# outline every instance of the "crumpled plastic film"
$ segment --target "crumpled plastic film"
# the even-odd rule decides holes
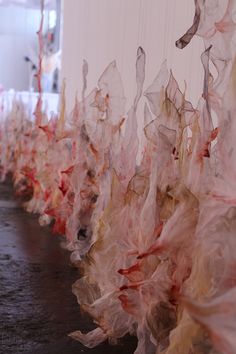
[[[42,225],[53,223],[53,231],[65,236],[66,247],[71,251],[71,259],[82,271],[83,276],[72,285],[80,307],[93,318],[98,328],[88,333],[74,332],[69,335],[91,349],[106,340],[114,344],[120,338],[129,333],[138,337],[138,344],[135,354],[165,354],[236,353],[236,182],[236,96],[235,25],[233,18],[236,7],[235,0],[218,1],[206,0],[195,0],[196,11],[192,27],[175,43],[182,50],[196,34],[204,39],[205,49],[200,58],[204,69],[203,91],[196,108],[185,99],[185,93],[181,92],[172,72],[168,71],[165,61],[152,83],[144,88],[146,56],[142,47],[137,50],[136,73],[137,91],[129,111],[125,111],[125,95],[120,74],[115,61],[108,66],[99,79],[97,87],[87,95],[86,88],[87,62],[83,67],[83,89],[81,102],[76,101],[72,115],[66,116],[64,90],[62,94],[60,114],[49,117],[42,111],[34,122],[27,114],[27,110],[22,103],[16,101],[11,111],[2,113],[0,150],[2,179],[11,171],[17,194],[32,191],[32,198],[24,205],[28,211],[39,214],[39,220]],[[145,101],[143,134],[138,134],[138,108],[141,96]],[[143,148],[141,160],[137,163],[137,156],[140,143]],[[213,63],[217,72],[216,78],[211,73],[210,67]]]

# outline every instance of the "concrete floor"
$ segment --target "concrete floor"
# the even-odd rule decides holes
[[[93,328],[93,323],[87,316],[81,315],[75,297],[71,291],[71,285],[79,277],[78,270],[71,266],[68,253],[60,247],[60,237],[52,235],[49,229],[40,227],[37,220],[37,216],[28,214],[22,209],[20,202],[16,200],[11,184],[8,180],[5,184],[0,184],[0,353],[11,354],[23,353],[32,354],[75,354],[79,353],[104,354],[130,354],[135,351],[136,341],[133,337],[125,337],[118,346],[111,346],[107,343],[99,346],[94,349],[88,349],[66,335],[75,330],[79,329],[85,332]]]

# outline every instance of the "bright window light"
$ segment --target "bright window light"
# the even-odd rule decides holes
[[[49,28],[51,29],[55,27],[56,25],[56,23],[57,15],[55,10],[51,10],[50,12],[49,10]]]

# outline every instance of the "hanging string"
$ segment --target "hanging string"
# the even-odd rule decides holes
[[[163,45],[162,60],[162,61],[166,59],[167,55],[167,43],[168,41],[166,39],[168,31],[168,14],[169,16],[168,2],[170,1],[166,0],[165,1],[165,6],[166,4],[165,9],[165,36]]]
[[[41,80],[42,72],[42,67],[43,49],[43,32],[42,34],[43,29],[44,17],[44,0],[41,0],[41,16],[40,25],[39,29],[37,33],[38,37],[39,53],[38,57],[39,61],[38,67],[38,71],[36,75],[37,76],[37,80],[39,96],[41,96],[42,92]]]
[[[147,17],[149,6],[149,1],[147,1],[146,4],[146,6],[144,6],[145,11],[144,15],[143,26],[143,40],[144,46],[147,42]]]
[[[173,67],[173,59],[174,55],[173,54],[176,49],[175,46],[176,37],[175,39],[176,32],[174,31],[176,23],[176,15],[175,17],[176,11],[176,1],[174,1],[172,10],[173,18],[168,18],[168,23],[171,23],[170,32],[170,36],[169,45],[170,43],[169,52],[169,63],[171,70]],[[168,12],[170,15],[169,11]]]
[[[126,24],[126,19],[125,2],[127,0],[123,0],[122,13],[123,23],[123,27],[122,42],[122,46],[121,50],[122,48],[121,59],[121,69],[123,73],[124,67],[124,46],[125,40]]]
[[[137,49],[140,45],[141,29],[141,15],[142,11],[141,13],[142,7],[142,0],[139,0],[139,4],[138,19],[138,30],[137,45]]]
[[[190,57],[188,61],[188,77],[186,78],[187,80],[186,88],[186,92],[191,95],[189,81],[190,83],[190,79],[192,75],[191,76],[192,71],[193,59],[193,50],[191,50],[190,53]],[[188,4],[188,12],[187,14],[188,18],[191,18],[191,12],[190,5],[192,4]],[[195,39],[194,37],[193,41]]]
[[[40,125],[42,120],[42,87],[41,83],[42,73],[42,69],[43,49],[43,34],[44,14],[44,0],[41,0],[41,17],[39,29],[37,33],[38,37],[39,52],[38,59],[39,61],[38,66],[38,70],[36,75],[39,94],[35,112],[34,114],[36,118],[36,125]]]
[[[141,0],[141,22],[140,27],[141,25],[140,38],[140,45],[143,46],[144,44],[144,23],[145,9],[144,2],[145,1]]]

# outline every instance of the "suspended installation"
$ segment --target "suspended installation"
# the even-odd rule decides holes
[[[1,157],[1,179],[11,172],[16,192],[22,194],[31,191],[32,197],[25,205],[27,211],[39,214],[40,225],[53,224],[53,232],[64,235],[67,249],[71,251],[71,260],[80,269],[82,276],[73,284],[72,291],[76,296],[80,307],[92,317],[97,328],[88,333],[78,330],[69,335],[91,349],[107,340],[113,344],[128,333],[137,336],[138,342],[135,354],[163,354],[236,353],[236,117],[236,98],[235,24],[233,17],[236,10],[236,0],[228,0],[225,13],[221,13],[219,2],[207,0],[195,0],[195,13],[193,25],[176,43],[177,48],[184,49],[195,35],[201,36],[206,48],[200,57],[204,70],[203,90],[197,108],[187,101],[172,73],[168,70],[165,62],[150,86],[144,89],[146,53],[141,47],[137,50],[136,71],[137,91],[129,111],[125,112],[125,95],[121,77],[115,61],[108,65],[98,81],[98,86],[87,95],[87,82],[88,64],[84,60],[82,100],[75,102],[73,113],[67,117],[65,110],[65,101],[63,89],[60,114],[49,117],[42,111],[40,97],[35,113],[35,121],[28,115],[27,107],[16,101],[11,111],[2,111],[0,151]],[[143,135],[138,134],[138,110],[141,96],[145,99]],[[137,163],[137,155],[141,145],[142,149],[141,159]],[[213,65],[217,73],[214,77],[210,69]]]

